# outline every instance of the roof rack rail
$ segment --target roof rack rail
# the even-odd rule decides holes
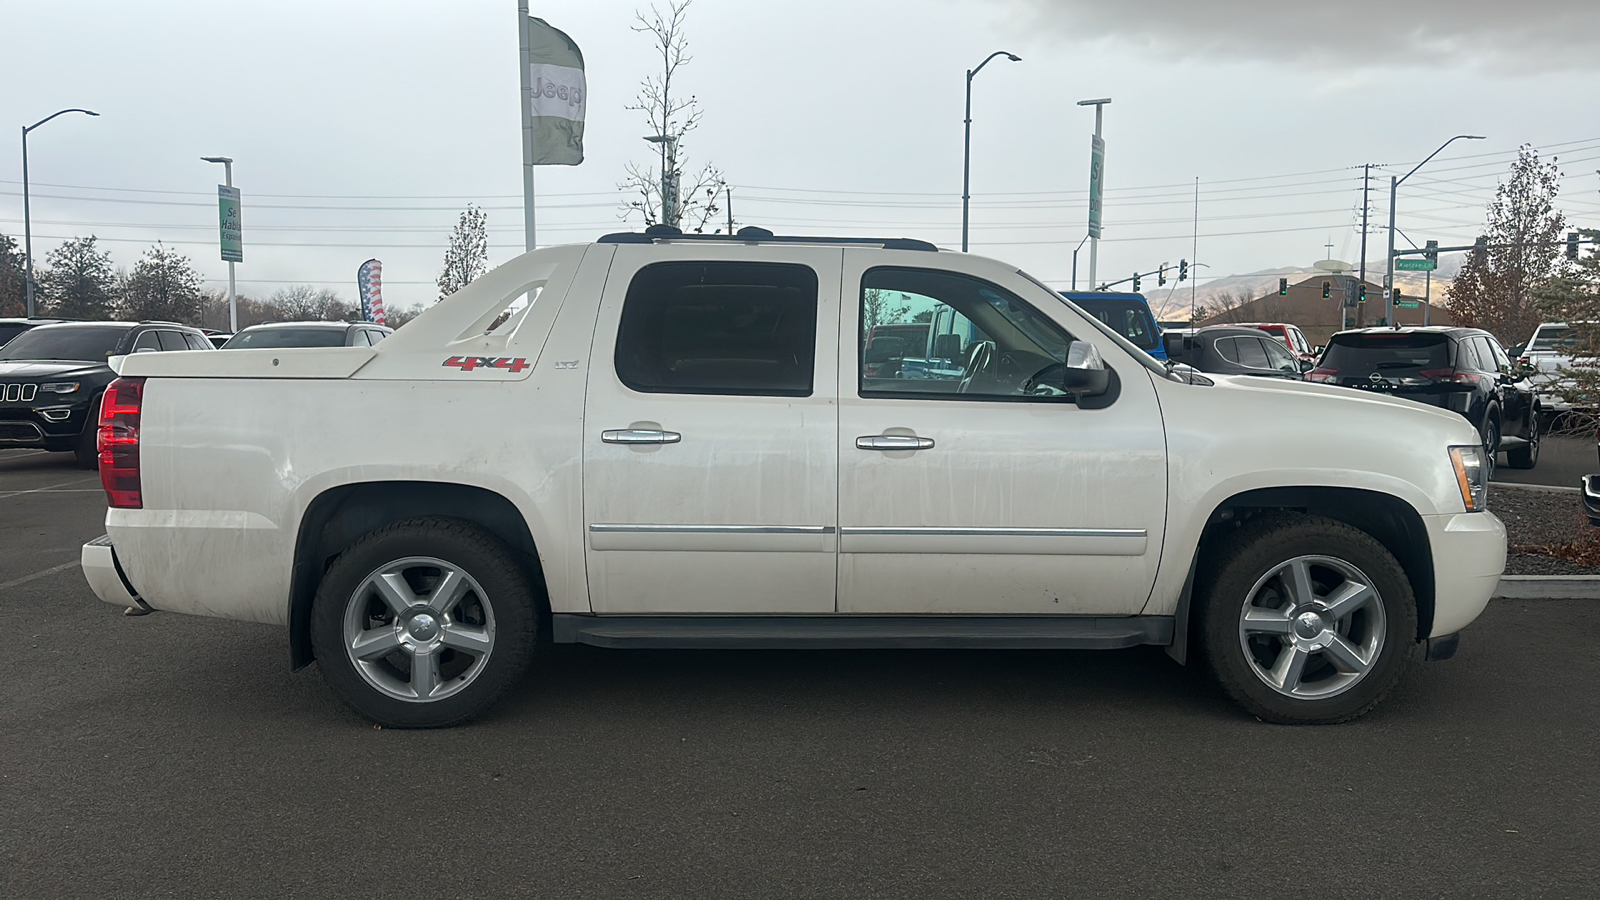
[[[641,244],[662,241],[702,241],[716,243],[752,243],[841,244],[876,246],[886,249],[937,252],[938,248],[932,243],[918,239],[902,238],[879,238],[776,235],[769,230],[753,226],[744,226],[735,235],[719,234],[686,234],[676,227],[658,224],[647,227],[644,232],[625,232],[606,234],[597,239],[597,243],[626,244],[637,243]]]

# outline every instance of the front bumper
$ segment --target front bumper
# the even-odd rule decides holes
[[[1486,606],[1503,574],[1507,553],[1506,532],[1504,526],[1491,511],[1423,516],[1433,557],[1435,582],[1434,616],[1428,638],[1440,638],[1459,631],[1478,617]]]
[[[128,581],[117,559],[109,535],[104,535],[83,545],[80,557],[81,567],[87,581],[98,599],[114,605],[144,610],[150,610]]]

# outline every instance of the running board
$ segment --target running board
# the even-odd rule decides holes
[[[553,641],[611,648],[660,649],[1116,649],[1144,645],[1171,645],[1175,620],[1169,616],[1103,617],[1075,616],[970,616],[936,615],[898,617],[837,615],[833,616],[601,616],[577,614],[553,614]]]

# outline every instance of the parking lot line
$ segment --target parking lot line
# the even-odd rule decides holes
[[[0,590],[4,590],[78,566],[80,561],[73,560],[35,573],[5,582],[0,582]]]
[[[16,496],[33,493],[54,491],[55,489],[97,480],[99,476],[93,476],[34,489],[5,492],[0,492],[0,499],[5,499]]]

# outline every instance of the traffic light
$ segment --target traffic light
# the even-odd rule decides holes
[[[1365,303],[1367,299],[1366,295],[1367,293],[1366,285],[1363,283],[1358,286],[1357,295],[1357,303]]]
[[[1137,294],[1140,290],[1140,274],[1134,273],[1132,280],[1132,291]]]
[[[1184,259],[1180,259],[1178,279],[1180,282],[1187,279],[1188,275],[1189,263]]]
[[[1160,265],[1158,272],[1158,286],[1163,286],[1166,282],[1166,276],[1165,274],[1166,264],[1164,263]]]
[[[1322,282],[1322,298],[1327,299],[1331,297],[1331,283],[1326,280]]]
[[[1580,234],[1577,232],[1569,232],[1566,237],[1566,257],[1570,260],[1577,260],[1579,256],[1579,244]]]
[[[1438,255],[1438,240],[1430,240],[1425,243],[1424,259],[1433,261],[1437,261]]]
[[[1278,293],[1280,296],[1288,294],[1288,283],[1287,278],[1280,278]]]

